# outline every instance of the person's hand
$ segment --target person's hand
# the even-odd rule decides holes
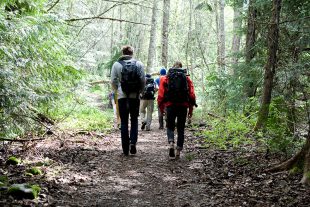
[[[188,115],[189,120],[192,116],[192,112],[189,112]]]

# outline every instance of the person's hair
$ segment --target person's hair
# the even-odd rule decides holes
[[[182,63],[180,61],[176,61],[173,66],[173,68],[182,68]]]
[[[132,56],[133,55],[133,51],[134,51],[133,47],[129,45],[126,45],[122,47],[122,51],[121,49],[123,55],[128,55]]]

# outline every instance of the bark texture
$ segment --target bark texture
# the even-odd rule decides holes
[[[277,55],[279,35],[279,23],[281,7],[281,1],[283,0],[273,0],[272,13],[272,15],[269,28],[268,37],[268,58],[267,62],[265,66],[264,83],[262,99],[261,106],[258,116],[258,119],[255,128],[255,130],[257,130],[264,127],[268,117],[269,111],[269,106],[271,102],[271,97],[273,86],[273,79],[276,71],[277,61]]]
[[[237,53],[239,52],[240,48],[241,37],[238,33],[238,32],[241,28],[242,24],[242,21],[240,17],[241,13],[240,9],[241,10],[242,9],[243,1],[238,0],[234,6],[234,11],[233,28],[233,36],[231,52],[233,56],[232,57],[231,62],[232,60],[232,64],[237,64],[238,60]]]
[[[158,2],[159,1],[155,0],[153,2],[152,16],[151,25],[150,37],[148,53],[148,57],[146,69],[146,73],[148,73],[150,72],[154,62],[156,45],[156,35],[157,17],[157,8]]]
[[[247,65],[249,65],[251,61],[255,56],[255,50],[254,48],[256,40],[256,33],[257,27],[256,23],[257,11],[255,7],[256,0],[249,0],[248,10],[247,25],[246,43],[245,50],[245,60]],[[247,97],[251,97],[255,96],[256,88],[252,80],[250,82],[245,84],[244,90]],[[250,76],[250,72],[246,70],[247,76]]]
[[[161,54],[162,66],[166,68],[168,67],[168,34],[169,22],[170,4],[170,0],[164,0],[163,7],[163,16],[162,33],[162,52]]]

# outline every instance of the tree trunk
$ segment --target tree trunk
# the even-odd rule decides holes
[[[192,0],[189,0],[190,7],[189,16],[188,35],[187,33],[186,52],[185,50],[186,62],[186,67],[189,68],[189,53],[190,53],[192,52],[188,50],[191,50],[190,44],[192,37]]]
[[[163,17],[162,34],[162,59],[161,57],[162,62],[162,66],[166,68],[168,67],[168,34],[169,22],[170,4],[170,0],[164,0],[163,7]]]
[[[225,69],[225,33],[224,18],[224,14],[225,0],[215,0],[214,3],[215,18],[216,24],[217,44],[217,60],[218,70],[220,71],[224,71]],[[220,5],[220,9],[219,10],[218,5]]]
[[[221,71],[225,71],[225,58],[226,54],[225,53],[225,27],[224,16],[225,0],[220,0],[220,13],[219,18],[219,34],[220,36],[219,41],[220,39],[219,46],[219,59],[220,57],[219,63],[219,67]]]
[[[156,38],[156,34],[157,16],[157,5],[158,1],[156,0],[153,1],[152,17],[151,24],[150,39],[148,53],[148,57],[146,69],[146,73],[150,73],[150,71],[153,66],[154,61],[153,61],[155,56]]]
[[[254,48],[256,40],[256,31],[257,27],[256,23],[257,11],[255,7],[256,0],[249,0],[248,11],[248,16],[247,21],[248,19],[247,26],[246,42],[245,51],[245,61],[247,65],[250,65],[251,60],[255,57],[255,50]],[[245,84],[244,90],[247,97],[251,97],[255,96],[256,88],[253,81],[249,81],[251,82]],[[246,71],[245,77],[250,77],[250,75],[249,71]]]
[[[233,56],[232,57],[231,62],[232,60],[232,64],[236,64],[238,63],[238,59],[237,54],[239,52],[240,48],[241,37],[238,33],[238,32],[241,28],[242,24],[242,21],[240,17],[241,13],[240,10],[241,10],[243,5],[243,1],[239,0],[236,0],[236,2],[234,6],[234,10],[233,29],[233,36],[231,52]],[[233,71],[232,73],[234,73]]]
[[[271,102],[271,97],[273,86],[273,79],[276,71],[277,59],[278,42],[279,36],[279,24],[281,5],[281,1],[283,0],[273,0],[272,14],[271,21],[269,26],[268,41],[268,58],[267,62],[265,66],[264,85],[262,99],[261,107],[258,115],[258,119],[256,125],[254,129],[257,130],[264,127],[268,117],[269,111],[269,106]]]

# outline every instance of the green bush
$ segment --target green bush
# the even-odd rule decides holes
[[[205,138],[206,146],[212,146],[223,149],[226,149],[230,147],[236,148],[253,142],[248,136],[252,129],[253,125],[253,120],[242,115],[236,113],[232,113],[224,119],[214,119],[209,121],[211,128],[203,131],[202,134]]]

